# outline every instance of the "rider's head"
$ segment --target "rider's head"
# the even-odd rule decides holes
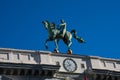
[[[59,21],[62,23],[66,22],[62,19]]]
[[[55,23],[53,21],[51,24],[52,29],[53,28],[55,28]]]

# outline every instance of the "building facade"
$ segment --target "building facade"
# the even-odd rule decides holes
[[[4,48],[0,48],[0,80],[120,80],[120,61],[119,59],[101,58],[103,57],[93,56],[74,55],[62,54],[57,54],[47,51],[40,51],[26,50],[14,49]]]

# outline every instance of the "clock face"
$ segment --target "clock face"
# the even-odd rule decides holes
[[[67,70],[69,72],[73,72],[77,69],[77,65],[75,61],[73,59],[69,58],[68,58],[64,60],[63,65],[66,71]]]

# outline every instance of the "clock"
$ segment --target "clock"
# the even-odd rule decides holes
[[[66,71],[70,72],[74,72],[77,68],[77,66],[76,62],[72,59],[71,58],[67,58],[63,61],[63,65]]]

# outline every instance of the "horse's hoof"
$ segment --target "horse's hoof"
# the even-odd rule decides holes
[[[60,53],[59,52],[59,50],[55,49],[54,52],[56,54]]]
[[[72,50],[68,50],[68,55],[71,55],[72,54]]]

